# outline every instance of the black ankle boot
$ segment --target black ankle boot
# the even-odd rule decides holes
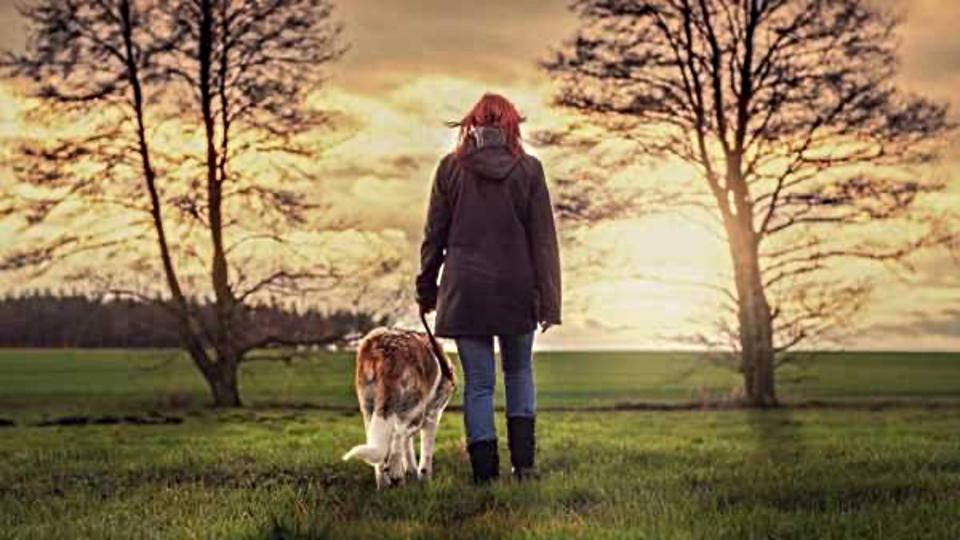
[[[534,462],[536,446],[535,441],[535,417],[507,417],[508,441],[513,476],[518,480],[536,479],[539,475]]]
[[[499,477],[499,458],[497,446],[497,440],[481,440],[469,444],[468,447],[473,474],[473,480],[475,484],[484,484]]]

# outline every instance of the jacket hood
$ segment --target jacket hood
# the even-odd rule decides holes
[[[467,150],[463,156],[463,165],[486,178],[500,180],[505,179],[519,162],[519,156],[513,156],[510,152],[502,129],[491,126],[479,126],[471,129],[468,135]]]

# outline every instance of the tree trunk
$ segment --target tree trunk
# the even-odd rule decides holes
[[[190,349],[190,356],[206,382],[212,393],[214,407],[242,407],[238,383],[238,374],[239,358],[228,358],[220,357],[215,361],[208,356],[208,352],[203,349]]]
[[[226,178],[218,178],[218,162],[227,156],[218,156],[215,139],[215,118],[213,108],[212,70],[214,60],[213,49],[214,1],[204,0],[200,3],[201,17],[198,54],[201,109],[205,128],[208,223],[212,246],[211,282],[215,296],[216,314],[213,342],[217,358],[206,376],[214,397],[214,407],[236,407],[241,405],[237,380],[238,357],[233,326],[235,299],[230,288],[227,262],[223,240],[223,219],[222,210],[223,196],[222,183]],[[223,125],[222,129],[224,138],[229,125]]]
[[[213,407],[242,407],[239,390],[237,372],[237,363],[221,360],[215,364],[209,372],[204,374],[206,380],[212,392],[214,401]]]
[[[744,385],[744,400],[749,406],[764,407],[776,406],[772,317],[760,274],[757,244],[753,240],[753,233],[748,227],[735,227],[734,237],[730,243],[733,260],[736,285],[738,296],[739,334],[741,349],[741,363]]]

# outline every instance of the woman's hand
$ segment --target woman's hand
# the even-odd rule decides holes
[[[433,307],[426,306],[428,305],[418,303],[419,314],[424,316],[434,311]]]
[[[545,321],[542,321],[538,324],[540,324],[541,330],[541,334],[546,332],[553,324],[549,322]]]

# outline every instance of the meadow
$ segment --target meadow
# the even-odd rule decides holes
[[[369,466],[339,461],[342,453],[362,439],[363,429],[350,388],[351,354],[322,354],[290,364],[256,360],[243,367],[244,409],[210,410],[205,387],[185,358],[172,351],[42,351],[0,350],[0,422],[9,425],[0,429],[0,538],[429,538],[959,538],[960,524],[960,356],[946,354],[826,353],[808,366],[783,371],[780,396],[789,406],[769,411],[696,409],[697,402],[725,399],[739,382],[735,374],[707,364],[693,353],[538,353],[534,369],[539,387],[538,459],[543,475],[537,483],[517,484],[509,479],[506,440],[501,440],[502,481],[488,488],[471,487],[460,412],[454,408],[445,415],[438,437],[436,475],[432,483],[377,493]],[[632,410],[681,405],[687,410]]]

